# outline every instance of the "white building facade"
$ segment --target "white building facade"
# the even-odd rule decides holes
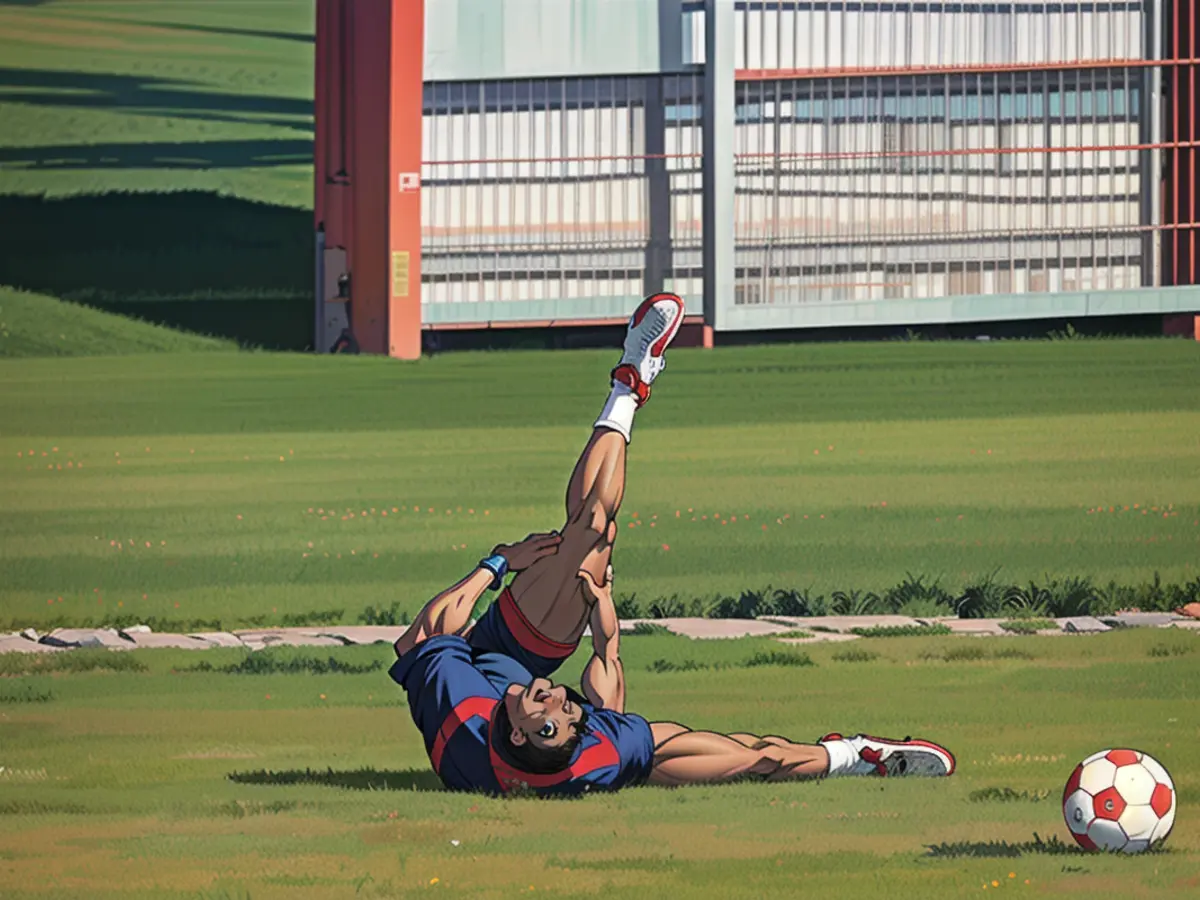
[[[633,299],[656,289],[674,290],[717,331],[860,324],[897,324],[1186,310],[1199,305],[1191,288],[1176,288],[1163,268],[1163,173],[1170,123],[1163,113],[1165,20],[1160,0],[893,2],[798,0],[427,0],[423,172],[422,316],[428,326],[607,321],[625,315]]]

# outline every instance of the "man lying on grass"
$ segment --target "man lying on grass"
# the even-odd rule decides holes
[[[931,742],[828,734],[815,744],[799,744],[780,737],[695,731],[674,722],[651,722],[625,711],[625,680],[619,654],[619,627],[612,596],[611,554],[617,531],[615,520],[624,489],[626,449],[636,409],[650,397],[650,385],[666,365],[662,355],[683,321],[683,301],[671,294],[656,294],[644,301],[631,317],[622,360],[613,373],[611,394],[569,481],[566,498],[567,518],[561,531],[532,535],[514,545],[501,545],[468,576],[430,601],[395,646],[398,658],[389,675],[406,690],[413,719],[422,733],[433,768],[448,788],[501,794],[520,788],[543,794],[571,795],[648,783],[658,785],[727,782],[746,777],[780,781],[838,775],[950,775],[956,763],[950,752]],[[548,679],[574,651],[590,622],[594,652],[582,675],[583,696]],[[486,590],[499,588],[508,572],[518,573],[476,624],[470,622],[471,611]]]

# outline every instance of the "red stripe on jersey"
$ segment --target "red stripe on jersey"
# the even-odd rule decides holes
[[[602,734],[595,734],[599,742],[583,751],[569,768],[556,773],[546,774],[534,774],[524,772],[503,761],[489,740],[489,753],[494,774],[502,790],[506,792],[515,786],[524,785],[535,788],[551,787],[591,773],[599,769],[618,765],[621,758],[616,747],[608,737]]]
[[[498,599],[501,616],[513,637],[524,649],[541,657],[553,659],[565,659],[574,653],[578,644],[567,644],[551,640],[540,633],[529,621],[517,605],[509,588],[505,588]]]
[[[457,729],[470,719],[477,716],[490,720],[498,701],[494,698],[476,696],[468,698],[456,705],[442,723],[429,754],[433,769],[440,774],[441,763],[446,744]]]

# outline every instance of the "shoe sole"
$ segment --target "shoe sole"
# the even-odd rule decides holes
[[[932,752],[948,761],[949,767],[942,777],[948,777],[956,771],[956,758],[948,749],[928,741],[917,739],[912,739],[905,741],[898,741],[881,738],[871,735],[863,734],[862,736],[868,740],[900,747],[910,747],[921,748]]]
[[[683,321],[685,305],[683,299],[674,294],[664,292],[652,295],[643,300],[631,317],[629,327],[633,328],[638,326],[652,307],[657,303],[664,300],[672,301],[678,306],[678,312],[674,321],[665,332],[650,348],[650,354],[654,357],[661,357],[677,333]]]

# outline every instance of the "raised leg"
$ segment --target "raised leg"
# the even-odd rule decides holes
[[[673,294],[655,294],[643,301],[630,319],[622,359],[613,371],[612,391],[573,470],[566,491],[566,521],[562,529],[562,542],[557,553],[535,564],[516,577],[511,586],[513,601],[530,625],[545,638],[564,645],[578,641],[588,621],[592,603],[580,584],[578,573],[585,569],[598,584],[603,584],[617,531],[615,519],[625,490],[626,446],[630,440],[635,411],[650,397],[650,385],[665,366],[663,354],[682,323],[684,302]]]
[[[549,639],[564,643],[575,642],[583,632],[590,610],[590,603],[577,578],[578,571],[585,568],[598,583],[603,583],[616,532],[615,518],[624,492],[626,444],[622,433],[599,426],[594,431],[576,464],[568,485],[566,501],[566,521],[561,531],[562,542],[557,553],[538,562],[517,576],[511,586],[514,601],[534,627]]]

